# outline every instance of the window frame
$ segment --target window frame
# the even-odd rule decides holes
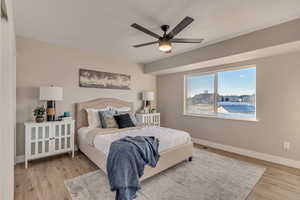
[[[223,113],[219,113],[217,112],[218,108],[218,73],[221,72],[236,70],[251,68],[257,68],[256,65],[252,64],[254,65],[239,66],[235,67],[228,67],[216,70],[214,70],[203,72],[193,72],[185,74],[183,78],[184,80],[183,111],[183,115],[185,116],[200,117],[211,118],[228,119],[232,120],[253,121],[258,121],[257,114],[257,105],[256,107],[257,102],[257,98],[255,97],[255,116],[253,117],[245,117],[229,115]],[[187,112],[187,105],[188,85],[187,83],[188,77],[200,76],[204,75],[214,75],[214,110],[215,111],[210,114],[204,113],[198,113],[200,114],[195,113],[191,113]],[[256,95],[257,88],[257,84],[256,83],[255,85],[255,95]],[[254,81],[257,83],[257,79]],[[257,70],[256,73],[256,78],[257,76]]]

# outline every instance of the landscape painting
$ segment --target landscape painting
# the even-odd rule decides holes
[[[117,89],[130,90],[130,87],[131,79],[130,75],[116,73],[112,73],[99,71],[84,69],[79,69],[79,86],[81,87],[96,88]]]

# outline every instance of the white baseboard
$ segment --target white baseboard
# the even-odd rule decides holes
[[[232,146],[228,145],[224,145],[219,143],[215,143],[207,140],[203,140],[198,138],[192,138],[192,141],[196,144],[198,144],[214,148],[237,154],[246,156],[270,162],[283,165],[290,167],[296,168],[300,169],[300,161],[289,159],[281,157],[263,153],[258,152],[245,149]]]
[[[23,163],[25,160],[25,155],[19,155],[21,156],[16,156],[15,162],[16,164]]]

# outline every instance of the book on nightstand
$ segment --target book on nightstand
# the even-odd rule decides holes
[[[72,117],[68,117],[60,116],[59,118],[58,116],[58,121],[65,121],[72,120]]]
[[[63,117],[62,119],[63,121],[72,120],[72,117]]]

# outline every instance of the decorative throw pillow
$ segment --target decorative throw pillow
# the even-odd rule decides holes
[[[98,112],[101,111],[107,111],[111,109],[108,107],[105,108],[101,109],[90,108],[86,109],[87,113],[88,123],[89,127],[96,128],[101,128],[102,126],[100,118]]]
[[[133,123],[129,114],[127,112],[126,114],[116,115],[114,117],[120,129],[121,128],[135,127],[134,123]]]
[[[99,113],[100,121],[101,119],[102,128],[118,128],[118,126],[114,117],[115,112],[113,111],[100,111]]]
[[[134,125],[137,126],[138,123],[134,113],[129,111],[117,111],[116,114],[118,115],[125,114],[129,114],[130,117]]]

